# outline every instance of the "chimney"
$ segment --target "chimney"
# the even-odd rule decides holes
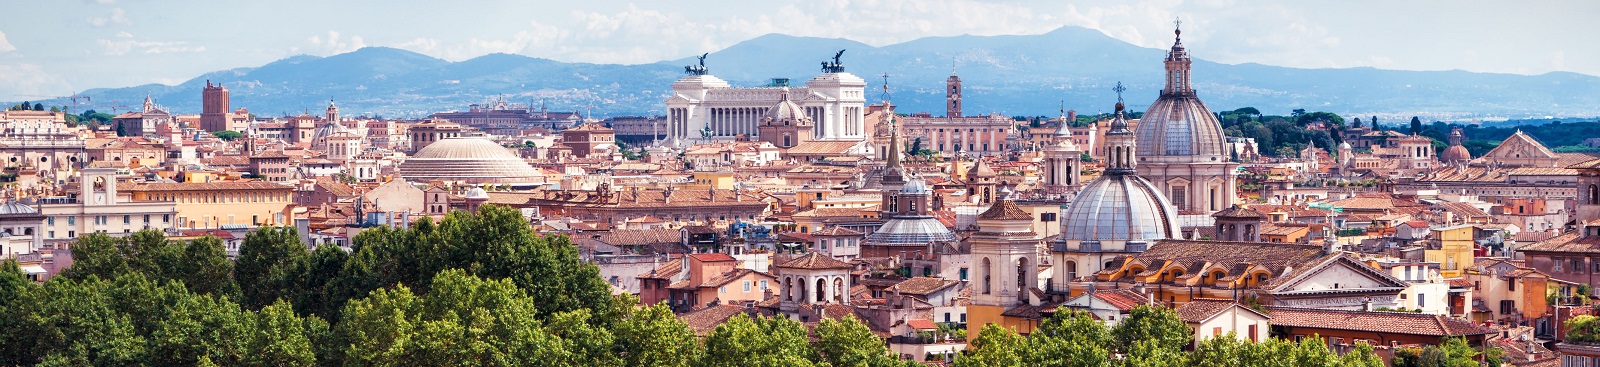
[[[1373,303],[1371,299],[1372,298],[1368,298],[1363,301],[1362,305],[1363,307],[1363,311],[1365,311],[1369,312],[1373,311]]]

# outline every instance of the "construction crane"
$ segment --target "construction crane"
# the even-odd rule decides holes
[[[20,97],[53,99],[64,98],[71,100],[72,104],[66,112],[67,114],[71,114],[78,109],[78,106],[83,103],[87,103],[92,101],[92,97],[87,95],[83,95],[79,93],[75,92],[72,95],[64,97],[39,95],[31,95],[19,94]]]

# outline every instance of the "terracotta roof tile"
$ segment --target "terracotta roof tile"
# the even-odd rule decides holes
[[[779,265],[778,268],[805,269],[847,269],[854,268],[852,264],[835,259],[817,252],[812,252]]]
[[[926,319],[912,319],[907,321],[907,325],[912,328],[918,330],[935,330],[939,328],[932,320]]]
[[[925,296],[954,285],[958,283],[958,281],[934,277],[915,277],[903,281],[888,288],[891,291],[898,291],[903,294]]]
[[[1345,330],[1428,336],[1457,336],[1491,334],[1492,330],[1471,322],[1441,315],[1401,312],[1359,311],[1330,310],[1267,306],[1267,310],[1274,326],[1283,326]]]
[[[1032,220],[1031,214],[1019,208],[1015,203],[1010,200],[1002,200],[990,206],[990,208],[977,217],[981,220]]]
[[[729,255],[724,253],[700,253],[688,255],[697,261],[706,262],[715,262],[736,261],[738,260]]]
[[[1233,300],[1219,299],[1194,299],[1175,309],[1183,321],[1191,323],[1201,323],[1239,304]]]
[[[697,334],[702,336],[709,335],[715,328],[736,316],[743,315],[747,308],[741,306],[729,305],[724,304],[693,311],[680,315],[679,319],[689,326]]]

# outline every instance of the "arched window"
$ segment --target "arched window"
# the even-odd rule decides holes
[[[1600,185],[1590,184],[1588,190],[1589,204],[1594,205],[1600,205]]]
[[[828,287],[826,279],[818,278],[816,281],[816,286],[814,290],[816,294],[814,299],[820,303],[828,301],[827,293]]]
[[[1067,280],[1071,281],[1077,278],[1077,264],[1073,261],[1067,261],[1063,263],[1063,270]]]

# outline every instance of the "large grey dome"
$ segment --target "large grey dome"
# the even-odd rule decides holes
[[[400,174],[408,180],[420,182],[437,181],[459,181],[471,183],[525,183],[542,181],[542,175],[522,159],[507,149],[489,140],[475,137],[456,137],[443,139],[428,145],[406,160],[400,166]]]
[[[1192,94],[1186,95],[1171,94],[1162,96],[1149,107],[1134,130],[1138,141],[1137,154],[1142,157],[1181,156],[1225,156],[1224,134],[1219,122],[1208,108]]]
[[[1086,241],[1115,240],[1135,241],[1174,238],[1180,228],[1176,222],[1176,208],[1147,180],[1135,175],[1107,175],[1094,180],[1082,189],[1068,208],[1063,221],[1062,239]]]

